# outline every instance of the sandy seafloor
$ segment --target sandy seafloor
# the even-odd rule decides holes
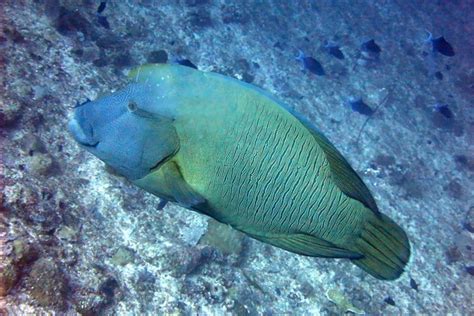
[[[3,0],[0,5],[0,120],[1,126],[0,309],[11,315],[49,313],[63,314],[234,315],[336,315],[346,313],[463,315],[474,314],[473,248],[474,204],[473,194],[474,82],[474,2],[470,0],[446,1],[226,1],[187,0],[167,1],[109,1],[103,13],[110,25],[109,30],[97,22],[98,1],[45,1]],[[303,257],[260,243],[172,204],[158,211],[159,200],[109,172],[99,160],[79,148],[66,131],[67,118],[76,102],[97,97],[125,85],[127,72],[135,66],[160,59],[159,50],[165,50],[170,58],[188,58],[202,70],[219,72],[251,82],[275,94],[317,125],[344,154],[372,190],[380,209],[406,229],[412,244],[412,258],[403,276],[395,282],[377,281],[347,261]],[[348,97],[360,96],[371,107],[384,103],[367,124],[358,140],[358,133],[366,117],[345,106]],[[455,49],[455,57],[432,55],[426,31],[445,36]],[[299,49],[320,61],[326,72],[325,77],[303,72],[295,58]],[[378,60],[362,54],[360,44],[371,37],[383,48]],[[346,58],[341,61],[327,54],[323,46],[328,39],[339,44]],[[432,109],[437,104],[447,104],[455,117],[447,118]],[[434,75],[436,70],[444,74],[441,80]]]

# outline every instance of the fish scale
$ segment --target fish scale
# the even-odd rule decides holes
[[[251,176],[253,172],[256,157],[259,151],[260,151],[257,146],[257,143],[262,130],[259,125],[262,116],[262,112],[256,114],[256,118],[252,120],[252,125],[246,132],[246,137],[244,142],[245,146],[245,149],[243,157],[248,161],[243,166],[240,173],[239,178],[239,188],[236,196],[240,198],[237,207],[243,215],[245,213],[246,219],[251,217],[248,200],[250,200],[242,198],[245,191],[247,196],[250,192],[248,190],[249,183],[251,182]],[[251,133],[255,133],[255,137],[251,137]],[[247,137],[253,138],[253,142]]]
[[[252,148],[248,144],[248,136],[257,134],[268,125],[268,121],[275,120],[267,110],[262,110],[267,104],[257,105],[256,114],[250,121],[248,116],[241,121],[241,127],[246,133],[240,134],[234,148],[221,148],[223,152],[241,153],[226,157],[233,167],[226,172],[232,176],[216,186],[220,188],[230,186],[224,195],[227,205],[227,216],[239,218],[244,214],[246,223],[250,225],[261,224],[263,229],[276,232],[305,231],[304,227],[293,224],[300,218],[309,217],[311,213],[315,214],[324,212],[324,205],[331,205],[331,196],[314,194],[314,205],[319,206],[313,209],[299,207],[304,202],[300,199],[291,199],[291,195],[302,191],[305,186],[313,186],[307,182],[317,178],[309,179],[304,176],[317,163],[301,162],[303,143],[308,142],[309,134],[302,138],[302,134],[297,134],[294,126],[288,125],[280,126],[272,144],[269,144],[269,140],[262,140],[260,148]],[[259,166],[253,167],[251,152],[259,152],[264,150],[264,144],[268,144],[271,149],[267,156],[269,160],[275,160],[278,169],[269,168],[257,172],[264,175],[259,177],[259,186],[255,190],[243,192],[242,188],[248,183],[252,182],[251,178],[244,175],[250,175],[249,168],[255,169]],[[263,200],[260,204],[255,203],[257,193],[264,191],[267,186],[276,188],[269,194],[265,194],[268,198]],[[300,165],[305,169],[295,170],[295,165]],[[289,139],[292,133],[296,133],[293,137],[292,146]],[[249,213],[259,214],[255,217],[248,217]],[[239,171],[235,170],[236,166],[242,166]],[[321,225],[323,229],[331,225]],[[284,216],[288,210],[290,215]],[[321,229],[318,234],[325,233]]]
[[[295,220],[296,213],[298,209],[298,205],[302,202],[294,199],[294,195],[301,190],[304,182],[308,181],[307,179],[303,179],[303,177],[298,170],[293,174],[287,175],[290,181],[285,183],[285,194],[281,197],[282,201],[281,209],[282,211],[278,220],[278,221],[282,227],[288,227],[287,232],[292,232],[289,228],[291,222]],[[297,231],[301,229],[296,229],[293,231]],[[302,151],[298,151],[297,155]],[[295,158],[299,160],[299,156]]]
[[[270,162],[268,160],[269,155],[264,155],[271,147],[272,141],[274,134],[268,127],[269,127],[270,120],[267,120],[267,124],[260,129],[264,131],[263,139],[268,141],[263,141],[263,148],[261,154],[260,160],[257,166],[254,170],[255,177],[254,181],[250,181],[250,186],[248,192],[252,194],[252,198],[249,207],[248,205],[249,210],[254,210],[254,213],[252,215],[252,223],[257,223],[257,216],[261,219],[258,215],[260,210],[259,205],[259,198],[262,194],[262,186],[268,186],[268,183],[262,182],[262,177],[257,176],[262,173],[263,166]]]
[[[313,182],[314,170],[312,164],[309,164],[304,173],[303,178],[306,179],[302,188],[298,191],[297,200],[302,201],[298,205],[294,206],[298,208],[297,214],[300,214],[293,221],[290,225],[290,230],[296,230],[297,227],[303,228],[303,224],[301,221],[304,214],[304,210],[308,210],[308,200],[306,197],[309,192],[307,191],[311,190]],[[307,150],[307,155],[304,161],[309,161],[310,157],[313,152],[311,146],[310,150]]]

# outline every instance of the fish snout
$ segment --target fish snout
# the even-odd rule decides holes
[[[100,142],[94,138],[94,134],[92,125],[86,120],[82,108],[82,104],[75,108],[73,116],[68,123],[68,130],[72,135],[74,139],[82,145],[90,147],[95,147]]]

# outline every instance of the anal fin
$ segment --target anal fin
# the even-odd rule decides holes
[[[282,234],[262,235],[258,234],[246,233],[250,236],[258,240],[295,253],[308,256],[318,257],[339,258],[348,258],[355,259],[360,258],[363,256],[356,252],[341,248],[327,241],[311,235],[302,233],[290,234],[286,235]]]

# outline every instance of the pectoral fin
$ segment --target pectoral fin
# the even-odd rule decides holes
[[[189,185],[183,177],[180,171],[178,164],[174,161],[170,161],[164,165],[160,168],[164,179],[164,183],[167,187],[166,191],[170,193],[173,197],[177,203],[186,208],[193,208],[197,206],[206,202],[206,200]]]
[[[318,257],[341,258],[349,258],[354,259],[363,257],[358,253],[338,247],[335,245],[329,242],[311,235],[301,233],[297,234],[291,234],[285,235],[281,234],[275,235],[259,235],[246,233],[256,239],[273,245],[280,248],[303,255]]]

